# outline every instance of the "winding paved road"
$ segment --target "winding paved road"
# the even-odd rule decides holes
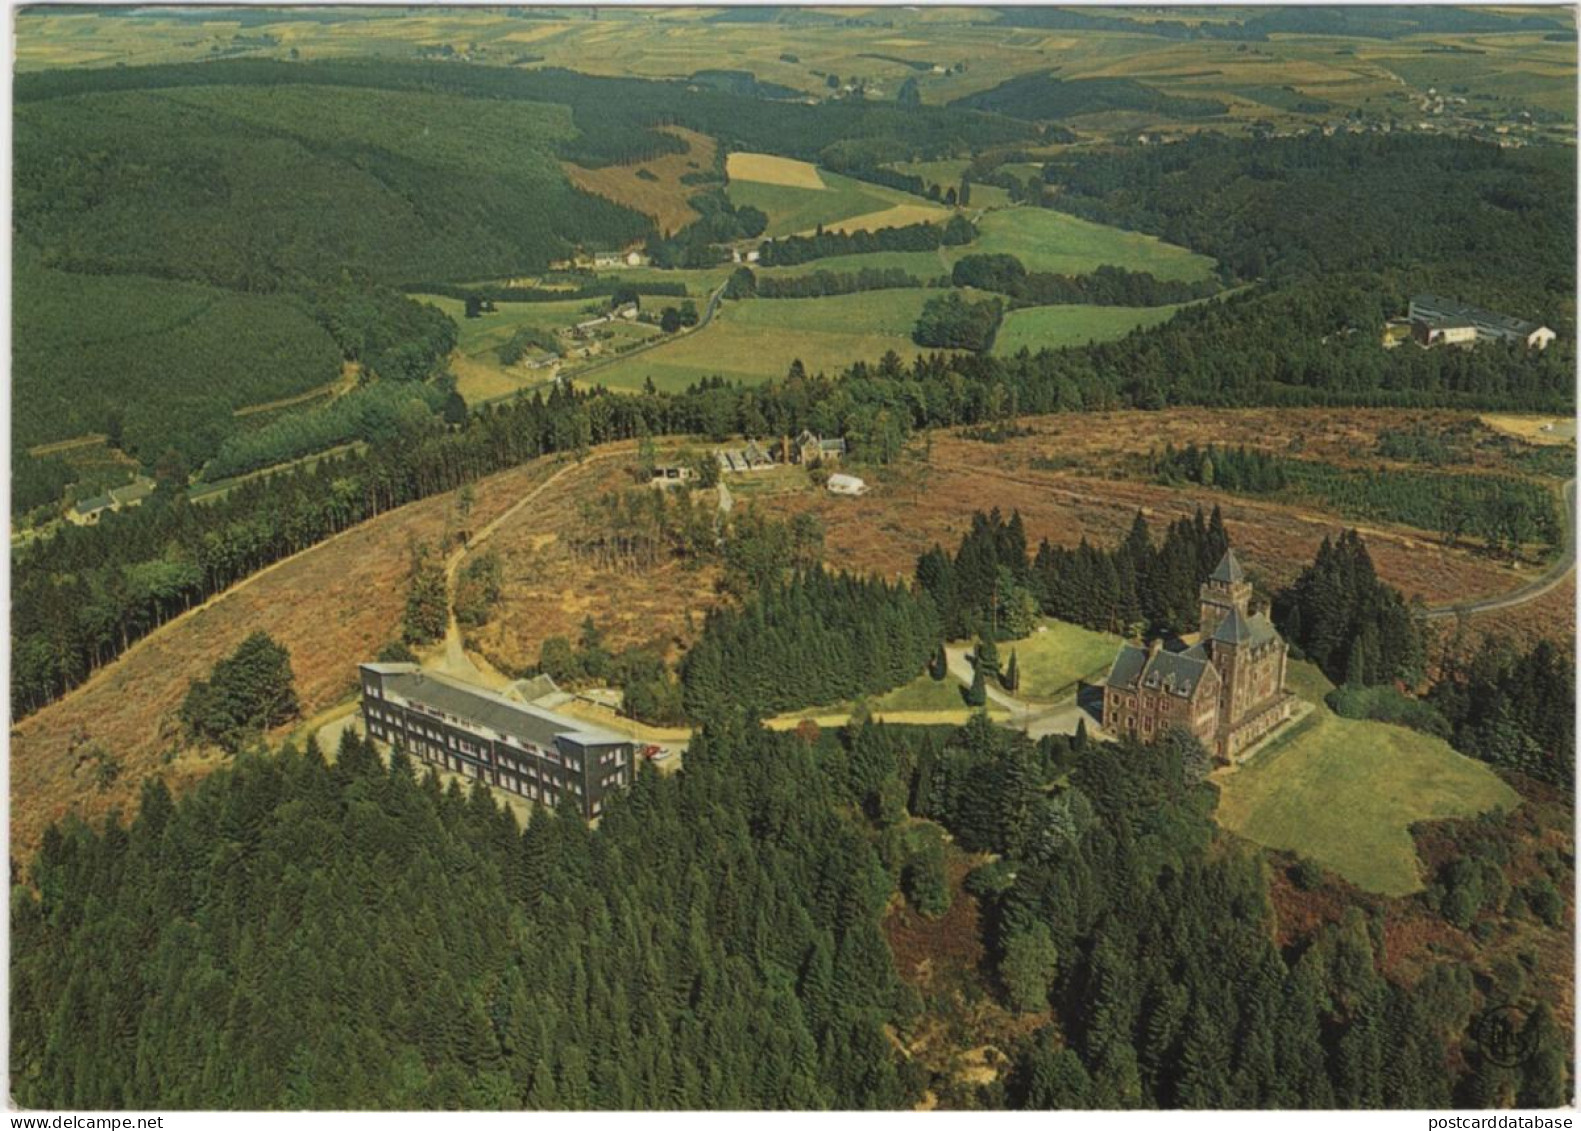
[[[1576,562],[1575,490],[1577,481],[1573,478],[1563,488],[1564,509],[1561,516],[1563,528],[1564,546],[1559,558],[1538,579],[1505,593],[1467,602],[1433,608],[1426,613],[1428,620],[1441,619],[1515,607],[1539,598],[1558,586],[1574,569]]]

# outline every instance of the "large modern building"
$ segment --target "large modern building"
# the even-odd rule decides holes
[[[363,715],[369,736],[396,749],[408,752],[429,763],[554,807],[570,794],[586,818],[599,817],[612,794],[630,785],[635,771],[633,743],[628,738],[443,675],[427,672],[410,663],[368,663],[360,666]]]
[[[1450,344],[1471,344],[1478,341],[1518,341],[1531,348],[1544,349],[1557,335],[1547,326],[1488,311],[1451,299],[1429,294],[1411,296],[1409,307],[1409,318],[1418,341],[1423,345]]]
[[[1157,639],[1144,648],[1123,644],[1103,687],[1103,724],[1106,730],[1152,742],[1173,726],[1187,729],[1221,760],[1233,760],[1291,716],[1296,700],[1286,689],[1287,646],[1265,613],[1250,613],[1252,588],[1233,552],[1229,550],[1200,590],[1200,634],[1197,642],[1182,651],[1169,651]]]

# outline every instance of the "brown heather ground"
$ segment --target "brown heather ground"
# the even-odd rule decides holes
[[[131,813],[145,777],[161,775],[174,790],[192,784],[223,762],[222,756],[184,750],[175,714],[191,679],[206,677],[212,665],[256,629],[266,631],[289,648],[304,713],[311,714],[352,694],[356,683],[355,665],[398,635],[413,543],[437,544],[458,525],[455,493],[410,504],[274,566],[152,635],[63,699],[16,724],[10,732],[11,846],[13,858],[26,861],[48,824],[72,813],[94,821],[116,807]],[[548,460],[494,476],[477,486],[471,525],[486,523],[554,469]],[[89,782],[89,766],[77,767],[73,745],[98,742],[122,761],[120,777],[102,792]]]
[[[781,494],[739,485],[736,506],[758,504],[779,515],[812,510],[826,522],[826,560],[836,567],[909,577],[917,555],[937,542],[954,548],[976,508],[1021,509],[1031,541],[1109,544],[1123,535],[1139,506],[1156,525],[1218,502],[1249,570],[1266,590],[1288,582],[1310,560],[1321,539],[1347,525],[1331,516],[1199,489],[1185,491],[1099,477],[1132,453],[1164,440],[1285,445],[1296,434],[1306,437],[1306,456],[1340,462],[1370,448],[1376,433],[1417,413],[1184,410],[1036,418],[1036,434],[998,445],[936,435],[927,464],[915,459],[866,475],[874,489],[862,498],[835,498],[780,475]],[[188,686],[255,629],[267,631],[290,648],[305,713],[313,714],[353,694],[355,665],[397,635],[412,543],[438,541],[457,525],[455,494],[411,504],[276,566],[161,630],[60,702],[17,724],[12,731],[12,852],[25,859],[47,824],[70,813],[96,819],[115,807],[132,810],[143,778],[160,773],[175,789],[197,781],[221,760],[182,749],[174,714]],[[630,483],[624,456],[592,462],[569,473],[502,524],[489,543],[505,559],[505,594],[492,622],[476,633],[475,647],[504,671],[534,664],[544,637],[576,635],[584,616],[593,615],[613,647],[649,642],[677,657],[715,599],[716,572],[670,564],[637,574],[599,571],[570,559],[562,538],[579,521],[576,503]],[[1431,602],[1497,593],[1518,585],[1521,574],[1464,549],[1447,550],[1431,537],[1403,528],[1365,529],[1383,579]],[[1573,584],[1567,583],[1530,606],[1475,617],[1472,632],[1504,631],[1574,640]],[[547,459],[479,483],[469,525],[477,530],[562,465]],[[120,778],[103,792],[95,789],[77,751],[86,742],[100,743],[124,762]],[[1072,457],[1082,470],[1037,471],[1027,465],[1035,457]]]
[[[1466,548],[1447,548],[1435,536],[1403,526],[1350,523],[1329,513],[1197,487],[1169,488],[1132,480],[1102,478],[1153,446],[1209,441],[1283,450],[1297,434],[1306,438],[1302,457],[1360,466],[1378,462],[1355,456],[1371,450],[1377,431],[1419,415],[1364,412],[1178,410],[1166,413],[1128,412],[1046,417],[1029,422],[1035,433],[996,445],[946,435],[935,436],[927,464],[912,459],[888,470],[866,474],[873,489],[861,498],[838,498],[809,492],[774,499],[777,510],[817,512],[826,524],[827,557],[833,565],[893,575],[910,571],[917,555],[936,542],[954,549],[976,509],[1020,510],[1032,546],[1045,537],[1057,545],[1074,546],[1084,537],[1102,547],[1122,538],[1139,508],[1158,532],[1170,521],[1219,504],[1231,537],[1254,580],[1267,592],[1290,582],[1312,558],[1323,538],[1359,524],[1380,575],[1408,596],[1419,595],[1430,604],[1501,593],[1537,574],[1536,566],[1518,570]],[[1573,636],[1575,618],[1555,593],[1537,616],[1522,608],[1480,615],[1481,629],[1543,623],[1546,636]],[[1035,459],[1070,460],[1074,465],[1049,472],[1030,466]],[[1498,467],[1483,456],[1487,471]]]
[[[520,673],[537,665],[543,640],[560,635],[576,643],[585,618],[592,616],[613,652],[630,645],[650,645],[675,660],[702,626],[704,614],[715,603],[718,569],[711,565],[691,569],[674,560],[643,571],[598,570],[573,558],[565,541],[581,524],[578,503],[634,486],[626,460],[612,460],[578,469],[545,493],[542,499],[501,526],[488,545],[501,557],[504,573],[501,599],[489,623],[468,633],[467,643],[503,672]]]

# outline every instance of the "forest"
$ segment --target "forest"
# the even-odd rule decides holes
[[[821,224],[812,236],[790,236],[766,241],[760,245],[760,264],[764,267],[788,266],[828,257],[887,252],[932,251],[944,246],[960,246],[971,242],[978,237],[977,228],[963,215],[958,213],[942,224],[925,222],[896,227],[850,231],[825,231]]]
[[[919,345],[937,349],[955,349],[986,353],[992,346],[1004,314],[1004,306],[997,297],[976,301],[963,298],[960,292],[952,290],[927,299],[919,313],[911,338]]]
[[[1149,473],[1165,484],[1190,482],[1238,493],[1272,495],[1315,502],[1352,519],[1396,522],[1439,533],[1452,545],[1465,536],[1478,540],[1489,553],[1517,557],[1525,546],[1536,542],[1545,556],[1562,542],[1562,525],[1554,495],[1536,483],[1504,476],[1422,473],[1390,469],[1385,475],[1368,470],[1349,470],[1318,461],[1296,459],[1255,449],[1189,445],[1179,450],[1168,444],[1162,452],[1150,452],[1146,460]],[[1404,441],[1397,432],[1380,436],[1380,454],[1402,450],[1417,459],[1426,450],[1438,458],[1439,449],[1424,449],[1425,440]]]
[[[1170,146],[1122,148],[1057,157],[1044,165],[1044,179],[1059,188],[1059,210],[1150,234],[1214,257],[1232,277],[1321,290],[1321,279],[1353,274],[1376,312],[1321,331],[1366,330],[1403,311],[1410,293],[1447,294],[1501,313],[1547,324],[1569,338],[1574,338],[1575,208],[1569,189],[1574,171],[1559,149],[1505,150],[1465,139],[1400,135],[1313,135],[1284,139],[1237,139],[1202,133]]]
[[[796,276],[758,276],[749,267],[741,267],[733,274],[726,298],[802,298],[855,293],[873,290],[919,288],[923,282],[900,268],[863,268],[857,271],[831,271],[823,269]]]
[[[1398,682],[1413,686],[1423,678],[1424,645],[1422,629],[1399,591],[1378,580],[1363,539],[1351,529],[1334,540],[1325,537],[1313,561],[1288,588],[1273,596],[1272,618],[1296,654],[1317,664],[1334,683],[1357,686]]]
[[[1031,556],[1019,513],[977,512],[953,556],[937,545],[918,558],[915,575],[919,587],[932,597],[949,639],[976,638],[992,642],[1019,638],[1031,631],[1031,620],[1017,608],[1029,602],[1037,612],[1092,629],[1134,636],[1174,635],[1195,631],[1200,623],[1199,587],[1230,547],[1220,511],[1216,506],[1209,518],[1199,508],[1193,518],[1171,522],[1156,546],[1147,520],[1138,512],[1125,539],[1110,551],[1093,547],[1084,540],[1075,550],[1051,545],[1045,538]]]
[[[720,717],[692,743],[683,775],[641,774],[596,827],[540,809],[523,830],[479,785],[468,795],[346,736],[332,764],[317,751],[245,752],[178,800],[151,779],[133,821],[52,826],[11,901],[14,1087],[22,1104],[71,1107],[629,1109],[909,1108],[930,1088],[959,1108],[1556,1106],[1567,1097],[1568,1038],[1535,982],[1496,966],[1492,977],[1434,957],[1409,982],[1390,972],[1382,912],[1356,907],[1274,944],[1269,867],[1261,851],[1217,833],[1202,747],[1179,735],[1150,748],[1053,736],[1035,744],[980,717],[955,732],[858,722],[838,732],[775,734]],[[914,1038],[931,1002],[899,977],[879,924],[896,888],[924,915],[975,899],[986,953],[982,991],[1030,1022],[1009,1045],[1010,1073],[973,1085],[896,1051]],[[1480,1043],[1479,1013],[1492,1001],[1520,1004],[1528,1059],[1509,1068]],[[980,857],[959,891],[943,876],[941,831]],[[1470,883],[1449,870],[1430,896],[1458,919]],[[1492,830],[1460,833],[1469,866],[1485,870]],[[1534,881],[1518,915],[1542,931],[1543,891]]]
[[[1229,107],[1216,99],[1183,97],[1164,93],[1130,78],[1086,78],[1062,80],[1050,74],[1029,74],[1016,76],[991,89],[951,101],[951,107],[983,111],[1030,121],[1060,120],[1081,115],[1128,111],[1169,118],[1200,119],[1225,115]]]
[[[918,1092],[910,1071],[893,1054],[882,1027],[917,1007],[896,976],[877,924],[891,885],[874,849],[838,810],[834,789],[799,740],[725,725],[691,743],[685,775],[643,775],[593,832],[576,816],[539,811],[524,831],[478,786],[469,797],[396,757],[389,768],[353,737],[330,765],[317,751],[245,754],[178,801],[153,780],[131,825],[53,828],[12,908],[12,1077],[19,1102],[38,1107],[280,1109],[897,1108]]]
[[[767,583],[739,609],[727,606],[710,610],[699,639],[688,651],[679,670],[687,716],[702,722],[743,709],[767,715],[889,691],[919,676],[944,637],[931,599],[900,585],[820,570],[798,572],[783,581]]]

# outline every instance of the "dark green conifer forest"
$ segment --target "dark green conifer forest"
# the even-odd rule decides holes
[[[348,736],[331,764],[316,750],[245,754],[178,800],[151,780],[133,822],[53,827],[12,898],[12,1060],[15,1097],[26,1106],[92,1108],[902,1108],[943,1087],[966,1106],[1026,1108],[1557,1106],[1569,1095],[1567,1038],[1534,982],[1484,983],[1454,960],[1431,961],[1408,980],[1388,972],[1379,922],[1359,908],[1275,946],[1267,865],[1260,851],[1216,832],[1203,751],[1184,735],[1150,747],[1055,737],[1033,743],[980,717],[958,731],[862,724],[811,739],[720,720],[693,742],[679,775],[644,774],[592,830],[576,816],[537,812],[524,830],[478,786],[469,796]],[[916,1034],[929,1004],[898,977],[881,926],[887,903],[902,896],[926,916],[942,915],[956,899],[978,900],[993,996],[1041,1021],[1010,1048],[1010,1072],[964,1091],[897,1049]],[[1528,1058],[1510,1067],[1483,1047],[1482,1010],[1513,988]],[[940,854],[994,852],[955,892]],[[1531,884],[1535,914],[1551,914],[1541,883]]]

